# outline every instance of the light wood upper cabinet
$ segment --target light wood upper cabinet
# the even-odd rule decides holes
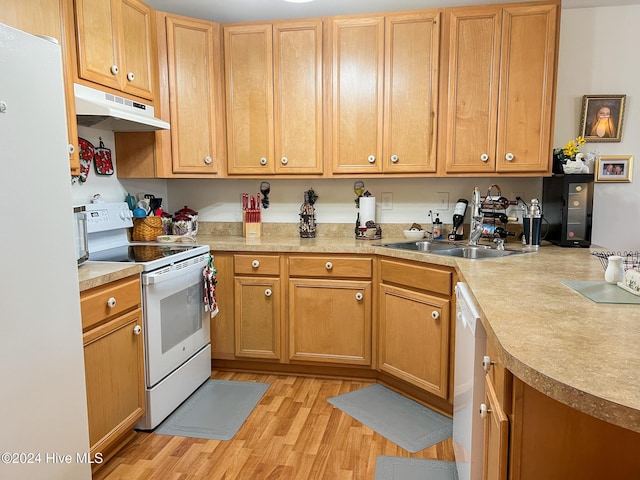
[[[557,43],[557,5],[546,4],[533,6],[487,7],[470,7],[451,9],[449,13],[449,72],[447,95],[446,131],[443,149],[447,173],[532,173],[543,174],[550,171],[552,125]]]
[[[214,66],[216,57],[215,46],[219,45],[219,25],[215,23],[167,15],[166,20],[166,33],[171,146],[172,172],[177,174],[202,173],[216,173],[219,162],[216,137],[218,119],[216,115],[216,91],[218,83]]]
[[[386,18],[385,41],[385,81],[384,114],[383,169],[385,173],[418,172],[436,172],[436,153],[439,56],[440,15],[437,11],[419,14],[390,16]]]
[[[333,173],[428,173],[436,171],[436,135],[438,94],[439,28],[439,10],[420,13],[367,18],[336,18],[332,20],[332,83],[333,87],[332,112]]]
[[[228,173],[235,174],[321,174],[322,168],[322,20],[228,26],[224,28],[227,120]]]
[[[332,78],[331,118],[332,164],[333,173],[378,173],[382,171],[383,105],[384,55],[384,17],[373,17],[369,18],[335,18],[331,20]]]
[[[78,76],[85,80],[102,85],[136,96],[153,100],[153,75],[156,70],[156,56],[155,35],[153,29],[153,14],[150,8],[138,0],[75,0],[75,7],[78,49]]]
[[[61,46],[64,78],[69,150],[70,171],[71,175],[78,175],[80,170],[77,125],[73,87],[73,69],[70,50],[74,50],[73,31],[73,16],[70,3],[64,0],[34,0],[26,2],[22,0],[3,0],[0,10],[0,22],[34,35],[45,35],[56,39]]]

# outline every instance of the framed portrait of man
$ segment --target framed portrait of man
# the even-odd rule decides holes
[[[583,95],[583,101],[579,135],[584,137],[586,142],[620,142],[623,123],[624,108],[626,95]]]

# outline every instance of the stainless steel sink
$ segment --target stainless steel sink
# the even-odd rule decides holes
[[[413,242],[404,242],[381,244],[380,246],[389,248],[429,253],[436,255],[449,256],[470,259],[479,259],[496,258],[521,254],[530,252],[526,250],[509,249],[499,250],[486,245],[480,245],[474,246],[463,244],[459,242],[437,241],[415,241]]]

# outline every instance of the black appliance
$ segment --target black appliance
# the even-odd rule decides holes
[[[548,230],[544,239],[561,246],[572,247],[589,247],[591,243],[593,197],[594,178],[593,174],[557,174],[543,179],[542,208],[544,218],[548,223]]]

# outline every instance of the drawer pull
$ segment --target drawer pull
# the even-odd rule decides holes
[[[491,369],[491,365],[493,365],[496,363],[493,361],[491,361],[490,356],[486,355],[483,358],[483,362],[482,362],[485,373],[486,374],[488,374]]]
[[[506,153],[505,158],[509,162],[514,160],[515,156],[513,153],[509,152],[510,153]]]
[[[375,164],[376,159],[374,155],[369,155],[367,159],[369,163],[373,164],[374,162]]]
[[[485,162],[486,163],[489,159],[489,155],[485,153],[482,153],[480,157],[481,161]]]
[[[480,403],[480,415],[483,419],[487,418],[488,414],[492,410],[488,409],[488,408],[486,404],[482,403],[481,405]]]
[[[71,155],[75,153],[75,146],[73,144],[69,144],[68,147],[68,153]]]
[[[399,159],[398,155],[394,155],[396,154],[392,155],[391,155],[390,159],[392,163],[397,163]]]
[[[260,264],[259,260],[255,259],[257,260],[253,260],[251,264],[253,268],[258,268]]]
[[[119,69],[117,65],[112,65],[110,69],[110,70],[113,75],[117,75],[119,71]]]
[[[116,300],[114,297],[110,297],[107,301],[107,306],[110,308],[112,308],[116,306]]]
[[[282,165],[287,165],[288,163],[288,158],[286,157],[282,157],[281,160]]]
[[[210,156],[206,156],[204,159],[204,162],[206,165],[210,165],[212,162],[212,158]]]
[[[264,166],[265,165],[267,164],[267,158],[265,157],[261,157],[260,160],[260,164]]]
[[[129,72],[128,71],[127,76],[128,81],[133,82],[135,78],[135,76],[133,72]]]
[[[332,270],[333,266],[332,262],[326,262],[325,264],[325,268],[328,270]]]
[[[265,293],[265,296],[270,297],[272,294],[272,290],[267,288],[264,293]]]
[[[432,311],[431,315],[434,320],[436,320],[440,318],[440,313],[437,311]]]
[[[136,335],[140,335],[142,329],[140,325],[136,325],[133,329],[133,333]]]
[[[356,300],[361,301],[363,298],[363,294],[361,292],[357,292],[355,295]]]

